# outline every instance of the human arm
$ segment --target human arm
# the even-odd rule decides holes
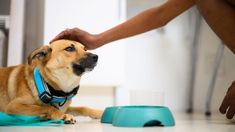
[[[151,8],[144,11],[132,18],[128,20],[123,23],[112,28],[99,34],[91,34],[78,28],[68,29],[62,32],[58,35],[51,41],[54,41],[60,39],[70,39],[78,41],[82,43],[86,46],[87,49],[94,49],[99,47],[107,43],[132,36],[149,31],[156,28],[162,27],[174,18],[189,8],[194,5],[194,2],[190,0],[170,0],[160,6]]]
[[[235,53],[235,0],[195,0],[195,2],[199,10],[206,21],[211,28],[218,36],[223,41],[225,45],[227,45],[230,50],[234,53]]]

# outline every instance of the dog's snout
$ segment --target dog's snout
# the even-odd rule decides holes
[[[91,57],[94,62],[97,62],[98,60],[98,55],[92,54]]]
[[[98,55],[90,53],[87,54],[87,59],[95,63],[98,61]]]
[[[75,74],[80,75],[86,71],[90,71],[95,67],[98,60],[98,55],[90,53],[87,53],[84,58],[82,58],[77,62],[73,63],[73,69]]]

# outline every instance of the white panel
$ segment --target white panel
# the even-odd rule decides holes
[[[8,52],[8,60],[7,65],[15,65],[20,64],[22,63],[23,49],[23,43],[24,25],[24,14],[25,0],[11,0],[10,20],[11,21],[10,24],[9,41]]]

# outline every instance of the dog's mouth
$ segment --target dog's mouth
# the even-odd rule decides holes
[[[88,53],[85,58],[83,58],[76,62],[72,64],[73,71],[76,75],[81,76],[84,72],[93,70],[96,65],[98,60],[98,56],[94,54],[90,53]]]
[[[78,64],[75,63],[71,66],[73,67],[73,71],[75,74],[80,76],[81,74],[85,72],[85,68]]]

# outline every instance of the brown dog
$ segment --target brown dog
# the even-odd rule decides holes
[[[98,60],[98,56],[94,54],[86,52],[84,46],[79,43],[74,41],[64,40],[58,40],[49,45],[43,46],[35,50],[29,55],[28,60],[28,64],[4,68],[0,68],[0,111],[12,114],[20,114],[36,116],[44,116],[51,119],[64,119],[66,123],[75,123],[76,121],[73,116],[67,113],[71,113],[74,115],[78,115],[89,116],[93,118],[100,118],[103,111],[95,110],[85,107],[70,107],[71,102],[71,98],[76,95],[79,85],[81,76],[84,72],[92,70],[95,66]]]

